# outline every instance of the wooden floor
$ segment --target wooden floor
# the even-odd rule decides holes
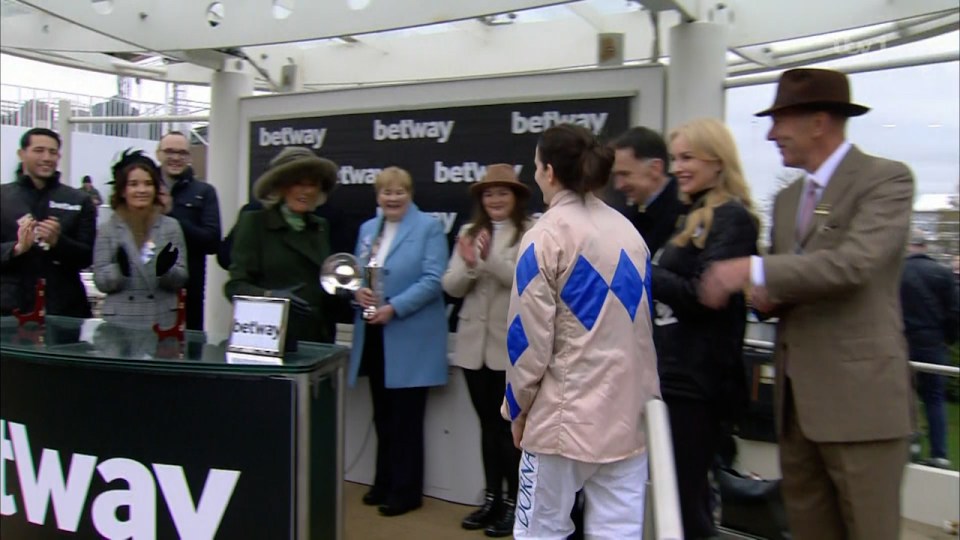
[[[476,508],[462,505],[425,497],[423,507],[417,510],[401,516],[391,517],[380,516],[376,507],[363,505],[361,499],[369,486],[348,482],[344,482],[345,512],[345,540],[478,540],[487,538],[482,531],[466,531],[460,527],[460,520]],[[948,534],[933,527],[913,522],[905,522],[902,531],[900,540],[956,540],[958,536]]]

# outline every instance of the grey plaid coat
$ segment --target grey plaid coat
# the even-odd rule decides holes
[[[156,321],[163,329],[172,326],[176,320],[177,291],[187,282],[188,274],[186,263],[187,253],[181,229],[176,219],[161,215],[153,224],[147,241],[154,244],[153,254],[145,263],[142,259],[141,249],[136,246],[132,232],[123,218],[115,212],[108,221],[102,225],[97,234],[94,252],[94,281],[98,289],[106,295],[103,305],[103,319],[118,324],[145,327],[151,327]],[[169,241],[179,250],[179,256],[173,267],[161,277],[156,277],[156,256]],[[117,248],[122,245],[130,261],[130,277],[124,277],[117,262]]]

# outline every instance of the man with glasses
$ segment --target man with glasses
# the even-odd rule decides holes
[[[179,131],[170,131],[160,139],[157,154],[164,180],[168,187],[173,204],[168,214],[179,222],[184,236],[187,249],[187,262],[189,277],[186,289],[187,329],[203,330],[204,318],[204,300],[206,256],[217,252],[221,237],[220,211],[216,191],[213,186],[195,178],[191,166],[191,156],[188,137]]]
[[[96,208],[86,192],[61,184],[58,168],[61,141],[57,132],[44,128],[33,128],[23,134],[17,154],[21,162],[15,180],[0,187],[0,315],[10,315],[15,308],[27,314],[35,309],[35,287],[38,279],[46,279],[45,297],[47,314],[84,318],[92,316],[85,289],[80,278],[80,271],[92,264],[93,248],[96,232]]]

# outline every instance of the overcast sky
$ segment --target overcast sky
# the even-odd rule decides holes
[[[918,193],[956,193],[960,177],[960,62],[952,62],[850,75],[853,101],[872,108],[866,115],[851,119],[848,125],[848,139],[864,152],[905,162],[914,172]],[[728,89],[726,100],[726,122],[734,133],[755,200],[764,201],[777,189],[777,175],[783,171],[778,150],[765,138],[771,122],[768,118],[755,118],[753,114],[768,107],[775,100],[775,84]]]

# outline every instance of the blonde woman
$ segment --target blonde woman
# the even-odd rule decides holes
[[[699,279],[704,270],[711,262],[756,254],[758,223],[732,135],[719,120],[699,119],[677,128],[668,136],[670,156],[681,195],[690,205],[690,211],[662,252],[652,271],[652,285],[657,317],[655,337],[662,395],[669,407],[684,531],[687,539],[706,538],[716,535],[710,508],[711,497],[707,476],[720,440],[724,423],[734,420],[747,399],[741,351],[745,329],[746,303],[743,294],[734,295],[724,309],[710,309],[698,301]]]
[[[487,536],[496,537],[510,536],[513,529],[518,482],[520,451],[513,445],[509,423],[500,416],[500,406],[505,390],[505,370],[508,363],[507,344],[507,315],[520,239],[531,224],[526,209],[530,189],[519,180],[513,166],[508,164],[488,165],[484,178],[469,187],[476,200],[473,220],[462,228],[442,282],[444,290],[451,296],[464,299],[458,322],[456,347],[453,364],[462,368],[472,402],[480,422],[482,458],[486,484],[484,505],[463,519],[462,527],[469,530],[484,529]],[[505,481],[508,489],[503,491]]]

